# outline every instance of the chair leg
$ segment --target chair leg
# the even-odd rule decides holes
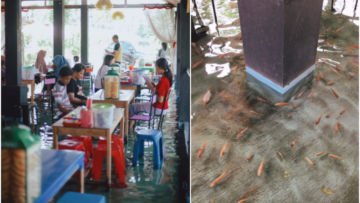
[[[154,168],[157,169],[161,168],[161,163],[160,150],[160,146],[159,142],[158,142],[154,140],[153,143],[153,151],[154,155],[153,153]]]
[[[133,166],[136,166],[137,164],[138,159],[139,155],[140,142],[141,144],[140,140],[136,140],[135,144],[134,145],[134,149],[132,163],[133,161]]]

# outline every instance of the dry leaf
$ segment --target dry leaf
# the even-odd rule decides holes
[[[345,113],[346,109],[344,108],[339,114],[339,116],[343,115]]]
[[[198,158],[202,158],[201,157],[204,152],[206,147],[206,143],[203,143],[201,147],[198,151],[197,156]]]
[[[255,188],[251,189],[244,193],[240,198],[238,202],[238,203],[242,201],[243,202],[244,202],[248,199],[250,198],[248,197],[255,195],[257,193],[258,189],[259,188]]]
[[[205,105],[209,103],[210,100],[212,95],[210,90],[206,90],[208,91],[204,94],[203,98],[203,102]]]
[[[236,137],[237,139],[241,139],[245,134],[248,129],[248,127],[245,128],[238,133]]]
[[[192,64],[191,68],[192,66],[192,69],[198,68],[197,67],[204,63],[204,59],[201,60],[196,62]]]
[[[257,175],[257,176],[261,176],[262,173],[264,168],[265,163],[264,160],[262,160],[258,168]]]

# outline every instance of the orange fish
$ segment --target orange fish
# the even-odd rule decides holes
[[[257,176],[261,176],[262,173],[264,168],[265,163],[264,160],[262,160],[258,168],[257,175]]]
[[[338,134],[339,133],[341,128],[341,124],[338,122],[336,122],[335,127],[335,132]]]
[[[214,180],[211,182],[210,187],[213,187],[220,183],[228,174],[228,172],[224,171],[223,173]]]
[[[227,151],[228,153],[229,144],[227,143],[225,143],[221,149],[220,152],[220,157],[223,157],[224,156]]]
[[[279,102],[275,103],[275,107],[276,106],[280,107],[287,106],[290,104],[288,102]]]
[[[307,157],[303,158],[306,160],[309,165],[314,166],[314,162],[309,158]]]
[[[339,96],[337,92],[332,88],[331,87],[332,94],[337,98],[339,98]]]
[[[342,158],[340,156],[333,154],[328,154],[329,157],[334,159],[341,160]]]
[[[315,121],[315,125],[318,125],[320,122],[322,117],[322,113]]]
[[[321,156],[327,154],[326,152],[320,152],[316,153],[316,156]]]
[[[206,90],[208,91],[204,94],[203,99],[204,100],[202,100],[205,105],[209,103],[210,100],[212,95],[210,90]]]
[[[198,151],[197,156],[198,158],[202,158],[201,157],[204,152],[206,147],[206,143],[203,143],[201,147]]]
[[[236,139],[241,139],[244,135],[248,129],[248,127],[245,128],[238,133],[236,137],[238,138]]]

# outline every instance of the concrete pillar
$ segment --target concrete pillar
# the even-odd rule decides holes
[[[242,35],[243,37],[245,60],[246,64],[247,82],[249,87],[255,90],[272,101],[285,101],[289,99],[303,86],[309,84],[312,79],[315,66],[316,51],[319,32],[322,4],[323,0],[238,0]]]
[[[54,0],[53,5],[53,9],[54,9],[53,13],[54,19],[54,56],[59,55],[63,55],[64,51],[64,4],[63,0]]]
[[[81,13],[81,62],[84,63],[88,63],[88,11],[87,0],[82,0]]]

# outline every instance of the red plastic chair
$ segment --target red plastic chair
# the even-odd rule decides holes
[[[58,146],[60,150],[68,150],[83,151],[85,154],[85,167],[87,167],[88,160],[88,156],[84,145],[83,142],[75,140],[69,139],[63,139],[65,140],[60,141]]]
[[[118,178],[119,185],[117,186],[122,187],[126,187],[126,167],[125,163],[126,163],[124,151],[124,146],[122,137],[114,135],[112,137],[112,152],[111,154],[114,161],[115,168],[115,172]],[[94,148],[93,157],[92,177],[95,181],[99,181],[101,178],[101,174],[102,170],[103,162],[106,157],[107,145],[106,146],[107,140],[103,139],[100,139],[96,148]]]
[[[66,138],[68,139],[82,142],[84,145],[86,152],[85,156],[87,160],[90,160],[90,157],[92,157],[93,149],[92,138],[91,136],[87,136],[83,135],[85,136],[73,136]]]

